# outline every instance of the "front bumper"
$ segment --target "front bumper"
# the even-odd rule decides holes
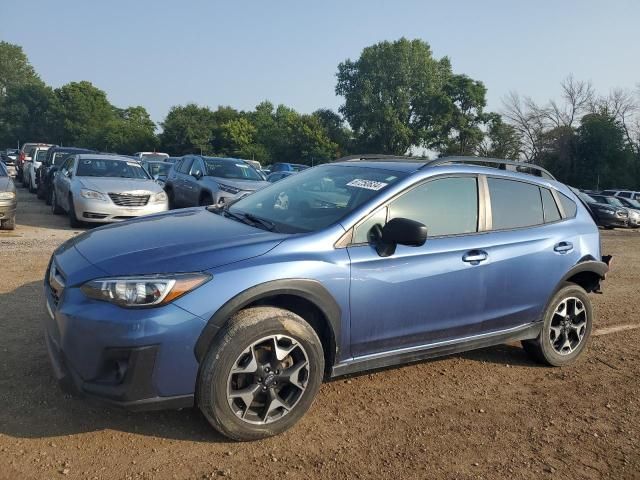
[[[7,220],[12,218],[15,216],[17,205],[17,200],[0,200],[0,220]]]
[[[83,222],[100,223],[108,223],[122,221],[140,216],[153,214],[168,211],[168,202],[148,203],[147,205],[139,207],[126,207],[115,205],[111,200],[105,201],[89,199],[74,195],[74,205],[76,217]]]
[[[55,375],[65,390],[120,407],[136,410],[146,410],[189,407],[193,405],[198,366],[194,353],[194,346],[206,322],[176,305],[170,304],[163,307],[144,309],[127,309],[87,298],[80,290],[80,285],[60,286],[66,279],[61,282],[54,280],[50,285],[48,269],[44,285],[47,314],[44,318],[45,336],[50,359]],[[79,267],[83,260],[78,254],[73,254],[73,267]],[[64,279],[64,273],[58,265],[58,278]]]

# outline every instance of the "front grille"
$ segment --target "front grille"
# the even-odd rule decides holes
[[[150,195],[138,195],[122,193],[109,193],[108,195],[114,203],[119,206],[132,207],[138,207],[147,205]]]
[[[219,189],[227,193],[236,194],[241,191],[239,188],[233,187],[228,185],[222,184],[219,183],[218,185]]]

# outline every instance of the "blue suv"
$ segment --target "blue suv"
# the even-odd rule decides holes
[[[197,405],[215,428],[232,439],[251,440],[277,434],[292,426],[310,406],[323,379],[518,340],[535,359],[555,367],[572,363],[584,350],[592,328],[593,314],[588,292],[598,292],[608,269],[609,257],[601,257],[599,232],[587,208],[574,193],[541,168],[504,161],[459,157],[433,160],[363,156],[318,166],[293,175],[226,206],[200,207],[153,215],[89,231],[66,242],[53,253],[44,284],[47,310],[46,339],[54,369],[62,384],[81,394],[132,409],[178,408]]]

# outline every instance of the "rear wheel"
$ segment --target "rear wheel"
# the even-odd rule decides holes
[[[593,313],[591,303],[587,293],[583,288],[574,284],[567,284],[556,293],[547,307],[545,313],[542,331],[536,339],[522,341],[524,349],[537,361],[553,366],[563,366],[573,363],[585,349],[592,329]]]
[[[214,341],[202,363],[198,379],[197,400],[198,406],[214,428],[231,439],[243,441],[260,439],[281,433],[296,423],[310,407],[321,384],[324,370],[324,357],[321,343],[315,331],[305,320],[290,311],[271,307],[255,307],[238,312],[222,329]]]
[[[60,215],[64,213],[63,209],[58,205],[57,198],[55,191],[55,189],[52,189],[51,194],[51,201],[50,203],[52,207],[52,213],[55,215]]]

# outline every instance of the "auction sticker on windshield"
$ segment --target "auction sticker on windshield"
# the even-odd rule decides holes
[[[378,191],[388,185],[387,183],[370,180],[358,179],[354,179],[349,182],[345,185],[352,187],[361,188]]]

